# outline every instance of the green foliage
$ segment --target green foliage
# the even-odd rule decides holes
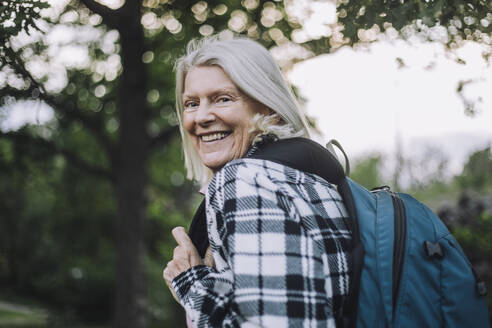
[[[162,263],[170,257],[165,257],[163,262],[148,260],[146,265],[147,269],[148,283],[148,310],[151,318],[150,323],[150,327],[186,327],[184,309],[172,297],[163,281],[162,275],[163,267]]]
[[[111,311],[112,293],[114,286],[114,263],[113,228],[115,222],[115,206],[110,185],[106,182],[89,177],[82,171],[72,168],[61,157],[41,153],[35,162],[31,157],[33,150],[24,148],[20,149],[14,144],[5,140],[0,140],[0,190],[2,219],[0,223],[0,284],[12,290],[39,298],[56,310],[50,317],[57,322],[108,322]],[[172,147],[156,152],[152,165],[153,179],[155,185],[151,187],[146,242],[149,256],[147,262],[149,281],[149,310],[152,320],[168,326],[175,326],[183,318],[182,311],[171,297],[162,279],[163,264],[168,261],[175,246],[170,233],[171,228],[177,225],[187,225],[198,199],[190,203],[189,198],[192,186],[184,180],[180,146],[177,141]],[[70,313],[68,318],[62,313]]]
[[[369,190],[375,187],[381,186],[383,184],[383,180],[380,173],[382,164],[382,157],[379,153],[357,160],[354,167],[351,171],[350,178],[357,182]]]
[[[478,191],[483,191],[488,190],[490,193],[492,186],[492,154],[490,146],[482,150],[473,153],[469,158],[463,169],[463,173],[457,177],[457,181],[461,188],[468,189],[472,189]]]
[[[3,0],[0,4],[0,50],[1,48],[9,37],[18,35],[19,33],[23,31],[29,34],[31,29],[40,30],[36,23],[36,20],[41,18],[40,13],[41,9],[49,7],[49,4],[44,0],[24,0],[20,1],[14,0]]]
[[[86,320],[99,320],[108,316],[114,273],[112,267],[114,252],[111,241],[114,205],[112,199],[107,197],[109,185],[87,177],[68,167],[60,164],[58,156],[46,157],[39,161],[34,161],[25,153],[16,153],[17,159],[9,161],[0,160],[0,165],[8,170],[0,170],[2,205],[2,216],[0,232],[0,283],[19,292],[39,297],[54,306],[73,311]],[[0,145],[2,150],[10,146],[5,142]]]
[[[344,36],[348,38],[350,43],[357,43],[361,38],[360,30],[367,30],[377,26],[380,31],[385,31],[391,27],[399,31],[403,31],[405,27],[415,23],[416,31],[421,31],[428,27],[444,26],[445,37],[440,40],[450,46],[455,47],[460,44],[462,40],[471,40],[490,44],[490,38],[486,37],[492,33],[492,4],[488,1],[475,0],[471,1],[445,1],[441,0],[431,1],[386,1],[382,0],[372,1],[348,1],[342,1],[338,7],[339,21],[344,27]],[[428,33],[428,39],[433,40],[433,36]]]

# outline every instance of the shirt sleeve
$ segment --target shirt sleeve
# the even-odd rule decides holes
[[[192,268],[178,276],[173,282],[178,295],[190,318],[197,327],[311,327],[335,327],[335,322],[332,316],[326,288],[331,288],[327,282],[327,261],[315,240],[301,223],[298,207],[293,205],[298,201],[285,190],[281,190],[273,177],[260,170],[254,170],[245,165],[227,165],[217,173],[207,191],[207,220],[209,237],[217,268],[201,266]]]

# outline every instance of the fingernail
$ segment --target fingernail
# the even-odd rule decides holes
[[[172,232],[174,232],[174,233],[181,229],[184,230],[184,228],[180,226],[174,228],[173,227]]]

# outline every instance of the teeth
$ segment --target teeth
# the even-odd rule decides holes
[[[222,132],[218,132],[220,133],[215,133],[207,135],[205,135],[201,136],[201,139],[206,142],[211,141],[219,140],[224,138],[230,133]]]

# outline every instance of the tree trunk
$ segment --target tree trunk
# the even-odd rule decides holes
[[[147,201],[145,193],[147,181],[147,163],[149,150],[149,140],[146,130],[148,116],[146,104],[146,69],[141,59],[144,51],[144,40],[143,31],[140,21],[140,1],[126,1],[120,27],[121,57],[124,70],[121,77],[119,89],[120,93],[119,114],[119,141],[116,153],[112,161],[115,179],[114,184],[117,199],[119,219],[116,223],[116,240],[117,246],[115,300],[114,317],[113,326],[119,328],[138,328],[145,327],[146,305],[145,272],[144,263],[145,252],[144,245],[144,226],[146,219],[146,207]]]

